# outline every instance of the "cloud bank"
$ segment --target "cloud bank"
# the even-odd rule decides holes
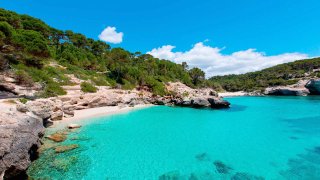
[[[118,32],[116,31],[116,27],[111,27],[109,26],[103,30],[99,36],[98,36],[100,40],[110,43],[117,44],[121,43],[123,39],[123,34],[122,32]]]
[[[187,62],[190,67],[198,67],[205,71],[208,78],[215,75],[240,74],[259,70],[273,66],[278,64],[285,63],[308,58],[308,55],[300,53],[286,53],[278,55],[271,56],[267,56],[264,52],[259,52],[255,49],[251,49],[240,51],[235,52],[231,54],[227,55],[221,53],[222,49],[217,47],[213,47],[206,45],[202,42],[198,42],[190,50],[183,52],[175,52],[172,50],[176,47],[171,45],[167,45],[157,48],[155,48],[148,52],[147,53],[161,59],[167,59],[177,63]]]

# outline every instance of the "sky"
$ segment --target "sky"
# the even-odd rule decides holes
[[[205,71],[207,76],[244,73],[258,70],[278,64],[313,57],[320,56],[320,0],[270,0],[266,1],[256,0],[208,0],[204,1],[194,0],[137,0],[133,1],[125,0],[92,0],[88,1],[78,0],[0,0],[0,7],[20,13],[29,15],[39,18],[57,29],[70,30],[84,34],[88,37],[102,40],[109,43],[114,47],[122,47],[132,52],[148,53],[162,59],[168,59],[176,63],[187,62],[190,67],[199,67]]]

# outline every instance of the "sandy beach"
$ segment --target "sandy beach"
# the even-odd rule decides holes
[[[92,118],[111,115],[117,114],[124,113],[131,111],[154,106],[155,105],[148,104],[146,105],[137,105],[133,107],[127,107],[129,106],[124,107],[118,106],[110,106],[94,108],[79,110],[75,110],[75,113],[73,117],[67,118],[63,118],[63,120],[58,121],[54,121],[54,123],[53,127],[57,127],[62,125],[66,125],[72,123],[76,123],[80,121],[86,120]]]
[[[227,92],[219,93],[217,94],[221,97],[231,97],[242,96],[246,96],[247,94],[248,93],[241,91],[237,91],[239,92]]]

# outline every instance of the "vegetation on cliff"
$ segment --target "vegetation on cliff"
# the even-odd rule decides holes
[[[316,70],[320,68],[320,58],[315,58],[313,59],[301,60],[293,62],[282,64],[269,68],[260,71],[254,72],[238,75],[234,75],[216,76],[209,79],[209,81],[213,82],[221,86],[224,90],[233,92],[234,91],[247,91],[262,90],[270,86],[290,85],[295,83],[302,78],[307,77],[309,78],[314,77],[320,77],[320,71]]]
[[[188,70],[186,63],[180,64],[176,64],[170,61],[157,59],[148,54],[142,54],[139,52],[132,53],[122,48],[112,48],[107,44],[99,40],[95,40],[69,30],[65,31],[60,30],[50,27],[41,20],[25,15],[20,15],[14,12],[0,9],[0,57],[1,61],[0,66],[0,70],[13,69],[19,79],[19,83],[30,87],[34,82],[38,82],[44,87],[41,96],[46,97],[61,95],[67,93],[60,87],[64,85],[73,85],[66,74],[74,74],[77,78],[91,82],[97,86],[105,85],[116,86],[125,89],[146,86],[155,94],[163,95],[168,93],[164,87],[164,82],[175,81],[180,81],[192,87],[199,87],[205,85],[205,76],[204,72],[197,68]]]

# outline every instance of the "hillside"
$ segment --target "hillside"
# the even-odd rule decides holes
[[[235,75],[215,76],[210,78],[211,83],[218,84],[222,88],[227,91],[233,92],[238,91],[248,91],[263,90],[268,87],[275,86],[280,86],[291,85],[296,83],[302,79],[308,79],[318,77],[320,77],[320,70],[319,72],[320,64],[320,58],[315,58],[313,59],[301,60],[289,63],[282,64],[269,68],[260,71],[243,74],[239,75]]]
[[[174,82],[179,81],[192,87],[198,87],[203,86],[205,80],[205,76],[204,72],[197,68],[188,70],[186,63],[180,64],[176,64],[170,61],[157,59],[148,54],[142,54],[139,52],[132,53],[122,48],[113,48],[108,44],[99,40],[88,38],[82,34],[68,30],[64,31],[53,28],[49,26],[40,20],[26,15],[22,15],[2,9],[0,9],[0,75],[15,79],[16,85],[27,87],[40,86],[40,90],[37,96],[42,97],[48,97],[67,94],[61,86],[66,86],[75,85],[70,77],[74,75],[78,79],[83,83],[81,86],[84,91],[96,91],[96,86],[107,86],[125,89],[143,88],[147,89],[157,95],[165,95],[171,93],[166,91],[164,84],[167,82]]]

